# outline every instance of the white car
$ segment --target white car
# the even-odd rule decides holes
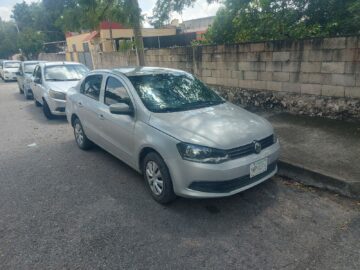
[[[10,81],[16,81],[17,79],[17,73],[20,67],[21,63],[21,61],[9,60],[7,60],[2,62],[2,68],[0,69],[1,75],[1,76],[5,82]]]
[[[32,96],[32,92],[30,88],[31,78],[35,68],[38,63],[45,62],[46,61],[25,61],[23,62],[22,62],[19,69],[17,73],[17,80],[20,93],[24,95],[26,99],[30,99]]]
[[[52,119],[54,115],[65,115],[66,95],[67,91],[72,87],[76,86],[79,80],[80,80],[90,71],[87,67],[79,63],[71,62],[47,62],[38,64],[35,68],[32,78],[31,88],[36,106],[43,106],[43,112],[48,119]]]

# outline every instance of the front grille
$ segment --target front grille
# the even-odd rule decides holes
[[[231,159],[234,159],[249,155],[255,153],[255,151],[254,142],[252,143],[235,148],[228,150],[227,149],[227,153]],[[261,145],[261,149],[264,149],[272,145],[273,143],[273,135],[272,135],[258,141]]]
[[[267,171],[264,172],[250,179],[250,175],[246,175],[235,179],[224,181],[196,181],[191,183],[189,187],[190,189],[203,192],[214,193],[227,193],[241,188],[256,182],[271,173],[276,169],[277,164],[278,163],[274,162],[268,165]]]

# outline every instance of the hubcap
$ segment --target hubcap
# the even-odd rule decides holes
[[[150,187],[152,191],[155,195],[159,195],[162,193],[163,189],[163,182],[161,172],[157,164],[153,161],[149,161],[146,166],[146,177]]]
[[[79,145],[82,145],[84,140],[84,136],[83,131],[79,123],[78,122],[75,126],[75,136],[76,140]]]

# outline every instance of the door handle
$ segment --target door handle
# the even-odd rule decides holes
[[[104,118],[103,114],[98,114],[98,118],[101,120],[105,120],[105,116]]]
[[[78,102],[78,106],[80,107],[84,107],[83,106],[82,102]]]

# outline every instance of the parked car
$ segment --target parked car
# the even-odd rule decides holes
[[[16,74],[18,71],[21,63],[20,61],[10,60],[6,60],[2,62],[2,69],[0,69],[2,79],[6,82],[9,81],[13,80],[14,82],[17,78]]]
[[[24,94],[24,95],[26,99],[30,99],[32,96],[32,90],[30,89],[31,77],[37,64],[44,62],[45,61],[25,61],[23,62],[22,62],[19,69],[17,73],[17,81],[20,93]]]
[[[168,203],[177,196],[200,198],[209,198],[229,196],[254,186],[273,176],[277,171],[277,160],[279,156],[279,142],[270,123],[262,118],[226,101],[192,75],[183,71],[163,68],[135,67],[90,72],[77,86],[69,90],[67,97],[66,112],[68,120],[73,127],[76,143],[82,149],[88,149],[95,143],[143,174],[148,187],[155,200],[161,203]]]
[[[7,60],[5,59],[0,59],[0,77],[2,80],[2,62]]]
[[[35,68],[32,79],[31,86],[36,106],[43,106],[43,112],[48,119],[52,119],[54,115],[65,115],[66,95],[67,91],[78,83],[89,71],[87,67],[79,63],[69,62],[47,62],[45,63],[39,63]]]

